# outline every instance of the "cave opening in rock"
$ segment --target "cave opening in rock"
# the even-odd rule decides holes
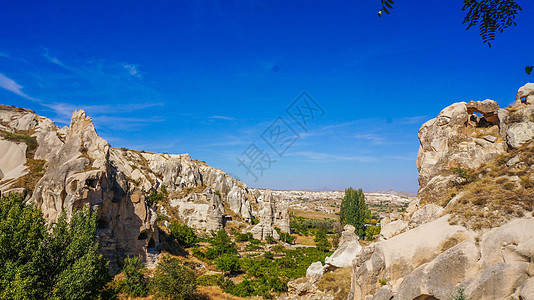
[[[440,300],[438,299],[432,295],[421,295],[417,297],[412,300]]]
[[[150,240],[148,244],[148,248],[155,248],[156,244],[155,246],[155,242],[153,238],[150,238]]]
[[[98,219],[97,224],[97,229],[108,229],[109,227],[109,223],[107,219],[101,217],[101,218]]]
[[[90,187],[95,188],[97,187],[98,181],[97,179],[86,179],[86,185]]]
[[[144,240],[148,239],[148,236],[146,232],[141,232],[139,236],[138,235],[138,240]]]

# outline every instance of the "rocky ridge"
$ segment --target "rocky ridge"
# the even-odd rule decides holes
[[[272,213],[266,218],[261,215],[264,210],[261,192],[254,193],[243,183],[201,161],[193,160],[188,154],[178,155],[161,154],[114,148],[98,135],[92,122],[83,110],[74,111],[70,125],[60,129],[49,119],[36,115],[33,111],[9,106],[0,106],[0,130],[2,134],[0,141],[0,192],[5,193],[16,192],[25,193],[28,201],[38,206],[48,222],[55,222],[64,210],[69,216],[72,210],[88,206],[98,213],[98,235],[102,252],[111,262],[112,266],[118,266],[127,255],[139,256],[147,261],[155,261],[159,246],[158,214],[172,218],[202,231],[216,231],[224,226],[224,222],[230,218],[247,226],[254,217],[260,218],[263,229],[278,227],[284,231],[289,231],[289,219],[287,208],[274,198],[268,200]]]
[[[529,83],[519,90],[514,105],[501,110],[495,101],[489,100],[456,103],[444,109],[437,117],[423,124],[419,132],[421,144],[417,161],[420,185],[418,198],[410,203],[405,213],[395,218],[382,219],[382,239],[365,247],[353,262],[351,290],[348,299],[450,299],[461,287],[470,299],[530,299],[534,274],[534,219],[532,213],[534,206],[534,162],[532,158],[534,134],[532,127],[534,119],[534,84]]]

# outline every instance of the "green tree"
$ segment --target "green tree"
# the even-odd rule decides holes
[[[12,194],[0,200],[0,270],[0,299],[33,299],[42,298],[44,294],[43,282],[39,282],[38,273],[38,269],[35,264],[38,259],[38,252],[37,252],[46,236],[46,230],[42,216],[39,210],[30,205],[24,205],[22,196],[17,194]]]
[[[239,258],[235,255],[231,254],[224,254],[215,260],[215,265],[221,270],[225,272],[229,272],[231,273],[240,271],[241,267]]]
[[[175,239],[184,247],[191,247],[196,245],[198,241],[198,238],[193,228],[183,224],[181,224],[173,220],[170,226],[170,230],[171,236]]]
[[[154,276],[151,281],[152,289],[157,299],[158,298],[177,300],[200,299],[196,291],[197,286],[196,282],[196,278],[193,272],[181,264],[178,259],[164,256],[158,265]]]
[[[147,280],[144,275],[145,266],[139,260],[137,257],[127,257],[124,262],[123,272],[125,276],[124,282],[121,291],[125,293],[131,297],[143,297],[147,295]]]
[[[88,299],[97,298],[103,291],[106,284],[110,279],[108,273],[107,262],[98,252],[98,245],[96,241],[96,213],[92,213],[87,209],[73,212],[70,222],[67,222],[66,214],[62,213],[56,225],[47,227],[40,211],[31,205],[25,205],[22,196],[13,194],[0,200],[0,265],[3,269],[0,273],[0,299]]]
[[[314,241],[315,241],[315,244],[318,250],[324,252],[328,252],[332,246],[328,239],[327,240],[326,232],[322,230],[321,230],[319,231],[318,231]]]
[[[52,298],[61,299],[87,299],[96,298],[103,290],[107,282],[111,280],[108,270],[108,262],[98,253],[98,244],[96,240],[97,214],[87,209],[73,211],[70,222],[67,219],[66,212],[62,213],[57,223],[51,227],[50,233],[45,240],[40,252],[40,258],[39,265],[44,267],[40,274],[41,278],[49,278],[53,281]]]
[[[365,232],[365,219],[370,217],[371,213],[367,206],[365,202],[365,195],[361,189],[356,190],[351,187],[345,190],[345,195],[342,201],[340,209],[340,221],[343,225],[348,224],[355,226],[355,231],[358,236],[363,236]]]
[[[237,254],[237,248],[235,244],[231,239],[224,229],[220,229],[216,234],[210,241],[211,246],[207,249],[206,254],[207,259],[214,259],[221,256],[223,254]]]

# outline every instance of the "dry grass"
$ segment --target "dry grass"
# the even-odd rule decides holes
[[[450,207],[448,212],[452,214],[450,224],[460,224],[476,230],[484,228],[492,228],[500,225],[513,218],[522,217],[528,212],[532,212],[534,208],[534,168],[534,144],[531,143],[498,158],[491,162],[485,164],[472,172],[470,181],[464,185],[455,187],[451,192],[451,197],[460,192],[465,192],[454,205]],[[505,164],[513,157],[519,157],[519,162],[511,167]],[[441,199],[445,204],[449,199]]]
[[[351,284],[351,267],[346,267],[337,269],[335,271],[324,274],[317,284],[318,289],[327,292],[334,295],[334,299],[339,300],[343,299],[347,299],[348,293],[350,292]]]
[[[248,298],[243,298],[224,293],[223,292],[221,288],[213,286],[198,286],[197,291],[201,294],[209,298],[209,299],[228,300],[237,300],[246,299]]]
[[[294,209],[290,209],[290,213],[294,214],[294,216],[307,218],[309,219],[322,220],[326,219],[339,220],[339,216],[325,212],[309,211]]]

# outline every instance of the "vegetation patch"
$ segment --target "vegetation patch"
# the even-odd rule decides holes
[[[513,218],[521,217],[527,212],[531,212],[534,208],[534,171],[528,167],[534,165],[534,145],[531,143],[504,155],[469,172],[469,180],[466,184],[452,188],[449,198],[441,199],[441,203],[446,204],[457,195],[461,195],[449,207],[448,211],[452,216],[449,221],[452,224],[460,224],[472,229],[492,228],[499,226]],[[513,157],[516,163],[509,163]]]

